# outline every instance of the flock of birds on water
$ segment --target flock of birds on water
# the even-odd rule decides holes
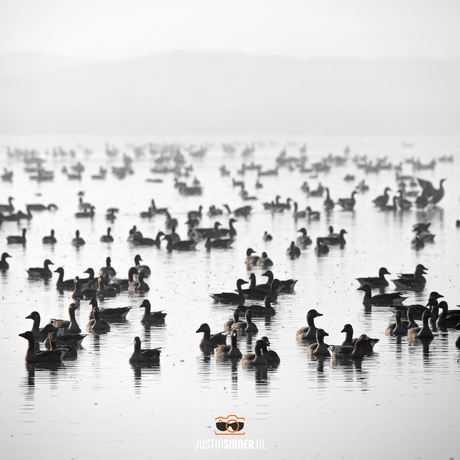
[[[25,318],[33,320],[32,330],[19,334],[28,341],[26,362],[30,364],[58,363],[65,359],[75,359],[85,337],[76,319],[75,312],[87,300],[91,308],[86,329],[88,333],[107,334],[116,323],[126,319],[132,307],[99,308],[99,301],[116,296],[123,291],[144,296],[149,290],[148,281],[151,271],[137,253],[125,279],[118,277],[109,257],[99,271],[89,268],[84,272],[89,276],[66,279],[63,267],[52,270],[53,262],[47,258],[42,266],[27,269],[29,278],[49,280],[57,273],[56,287],[59,292],[69,291],[73,300],[68,309],[69,319],[53,319],[43,327],[39,311],[33,311]],[[309,166],[306,154],[306,145],[299,147],[300,156],[288,156],[286,149],[279,153],[274,169],[265,169],[262,165],[247,162],[257,148],[253,145],[245,146],[241,154],[245,161],[236,173],[244,178],[231,178],[241,200],[253,203],[231,209],[226,203],[222,208],[211,204],[207,213],[210,218],[228,218],[228,227],[224,227],[217,219],[212,227],[200,227],[205,210],[202,206],[187,213],[187,236],[183,239],[176,231],[180,223],[169,208],[158,208],[153,198],[147,210],[140,213],[140,219],[164,219],[164,231],[159,231],[155,237],[147,237],[134,225],[127,233],[127,240],[135,249],[150,246],[163,247],[169,252],[193,251],[201,241],[208,251],[230,249],[237,236],[237,219],[250,219],[257,198],[248,194],[244,177],[247,171],[257,171],[256,189],[264,188],[263,176],[276,176],[280,168],[316,175],[350,161],[350,149],[346,148],[343,155],[330,155]],[[273,366],[280,363],[280,357],[271,347],[266,335],[255,342],[254,353],[243,355],[238,348],[238,339],[243,335],[258,335],[258,328],[252,319],[276,316],[275,305],[287,294],[294,292],[297,280],[276,278],[272,270],[274,264],[266,251],[259,254],[249,246],[244,261],[250,273],[249,280],[236,279],[236,290],[210,294],[215,303],[233,306],[233,318],[223,324],[223,332],[212,334],[209,324],[203,322],[196,332],[203,334],[198,346],[215,354],[216,361],[242,360],[243,366]],[[421,292],[425,289],[427,268],[419,263],[412,273],[401,274],[392,280],[397,292],[385,292],[391,283],[384,277],[391,273],[383,266],[377,274],[357,278],[365,307],[386,306],[394,309],[394,323],[389,324],[384,333],[400,337],[407,336],[408,342],[433,340],[433,329],[460,328],[460,309],[450,309],[440,293],[433,291],[428,295],[426,305],[404,305],[407,291]],[[381,170],[395,169],[397,182],[397,194],[390,199],[391,186],[385,187],[382,194],[372,200],[376,208],[383,212],[408,212],[411,208],[422,209],[438,206],[444,196],[444,179],[440,180],[438,189],[430,181],[410,175],[401,175],[402,164],[394,165],[382,158],[371,161],[365,156],[355,156],[353,160],[357,168],[368,174],[377,173]],[[207,152],[206,146],[198,149],[150,144],[146,146],[133,146],[134,159],[124,154],[122,167],[112,167],[112,173],[120,180],[133,172],[134,161],[150,153],[155,162],[152,172],[156,175],[146,181],[163,182],[157,177],[163,174],[175,174],[174,186],[181,195],[201,195],[204,189],[197,177],[186,183],[193,171],[193,165],[187,165],[183,151],[187,151],[192,160],[203,158]],[[355,338],[352,324],[344,324],[345,339],[341,345],[329,345],[324,342],[329,333],[315,325],[315,319],[324,315],[312,308],[306,314],[307,325],[297,331],[295,339],[308,343],[307,355],[312,358],[330,357],[338,362],[362,359],[371,354],[379,339],[362,334]],[[261,205],[265,212],[289,214],[296,222],[320,220],[322,213],[330,213],[337,207],[346,212],[354,212],[357,193],[363,194],[370,189],[362,179],[349,196],[333,200],[330,190],[319,183],[315,190],[304,181],[299,191],[310,197],[322,198],[322,210],[300,209],[298,202],[289,198],[284,202],[279,195]],[[8,149],[7,156],[10,161],[23,161],[33,180],[51,182],[55,172],[44,168],[45,161],[36,150]],[[56,204],[29,203],[25,212],[15,209],[13,196],[0,205],[0,226],[7,222],[32,221],[35,212],[62,212]],[[326,256],[332,247],[345,248],[347,229],[342,229],[337,234],[330,225],[328,234],[317,238],[314,250],[319,256]],[[133,364],[159,365],[161,348],[142,349],[140,337],[134,339],[134,350],[128,359]],[[286,249],[286,255],[294,260],[313,244],[305,226],[300,225],[299,234]],[[417,250],[434,241],[435,235],[430,232],[430,222],[418,222],[413,225],[414,236],[410,245]],[[141,324],[164,325],[168,314],[163,311],[153,311],[149,300],[144,298],[138,307],[145,309],[141,319]],[[84,200],[85,193],[80,191],[74,215],[76,219],[92,219],[96,213],[96,206]],[[69,169],[63,168],[61,172],[71,180],[80,180],[86,167],[80,161]],[[27,231],[24,227],[21,234],[6,236],[7,245],[27,245]],[[407,160],[416,172],[435,168],[436,161],[425,164],[413,158]],[[53,157],[76,157],[75,151],[59,148],[47,153]],[[10,267],[8,260],[12,256],[5,251],[1,256],[0,269],[6,275]],[[68,243],[78,248],[86,243],[77,229],[74,236]],[[41,239],[44,245],[58,244],[55,230]],[[113,222],[120,210],[116,208],[107,208],[105,220]],[[112,244],[111,226],[100,238],[101,244]],[[92,180],[106,180],[108,170],[101,166],[98,174],[91,176]],[[121,151],[106,144],[106,155],[113,160]],[[258,284],[252,269],[261,268],[266,282]],[[5,183],[13,181],[13,171],[5,168],[1,178]],[[234,144],[222,144],[225,154],[235,155],[237,148]],[[223,179],[232,174],[224,165],[218,169]],[[266,231],[260,238],[268,242],[275,238]],[[343,180],[349,182],[355,181],[355,175],[347,174]],[[452,162],[454,158],[444,156],[437,161]],[[33,233],[34,245],[40,236]],[[460,348],[460,336],[455,345]],[[85,154],[90,155],[92,151],[85,149]],[[43,341],[45,350],[39,349]]]

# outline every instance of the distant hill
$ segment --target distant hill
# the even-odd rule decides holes
[[[0,73],[0,134],[237,134],[266,135],[285,134],[322,135],[376,135],[459,134],[460,125],[460,60],[304,59],[254,56],[232,53],[173,52],[138,59],[92,64],[62,64],[57,68],[45,70],[46,64],[38,65],[39,57],[27,73]]]

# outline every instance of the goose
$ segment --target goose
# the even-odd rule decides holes
[[[426,283],[426,278],[422,275],[426,274],[427,268],[422,265],[423,264],[418,264],[413,275],[407,274],[402,274],[399,278],[392,280],[395,285],[397,289],[412,290],[420,290],[424,288]]]
[[[111,227],[108,227],[107,230],[107,234],[101,236],[100,241],[100,242],[109,243],[113,242],[114,240],[113,236],[111,234]]]
[[[383,207],[387,205],[389,199],[389,195],[388,192],[392,190],[391,189],[390,187],[385,187],[383,195],[381,195],[377,197],[373,200],[374,205],[378,207]]]
[[[408,297],[402,297],[402,293],[400,292],[381,294],[379,294],[372,296],[371,291],[371,286],[367,284],[364,284],[356,290],[360,290],[364,292],[363,304],[366,306],[376,305],[374,306],[391,306],[400,305]]]
[[[407,319],[402,321],[402,324],[407,328],[405,329],[410,329],[414,327],[418,327],[418,324],[415,322],[414,317],[414,308],[410,306],[409,306],[407,310]]]
[[[88,273],[88,278],[86,278],[80,279],[80,285],[82,289],[97,289],[98,285],[98,279],[95,278],[95,274],[93,269],[90,267],[82,273]]]
[[[338,203],[342,206],[343,210],[348,211],[353,211],[356,203],[355,196],[358,192],[356,191],[357,190],[353,191],[350,198],[339,198]]]
[[[307,206],[306,211],[308,220],[312,220],[311,221],[315,220],[315,221],[320,219],[320,213],[321,212],[312,210],[310,206]]]
[[[139,308],[144,308],[144,312],[142,317],[140,321],[143,324],[164,324],[167,313],[160,311],[151,312],[151,305],[150,300],[144,299]]]
[[[245,322],[239,321],[233,324],[232,329],[232,331],[235,330],[239,332],[250,333],[257,333],[258,331],[258,327],[252,321],[252,316],[250,310],[246,311],[245,316],[246,321]]]
[[[74,290],[75,284],[73,279],[64,280],[64,268],[62,267],[58,267],[54,272],[59,274],[58,280],[57,280],[56,284],[56,288],[61,291],[66,290]]]
[[[326,240],[324,238],[318,237],[316,241],[315,252],[319,255],[327,254],[329,251],[329,247]]]
[[[317,329],[316,334],[316,343],[310,344],[307,350],[307,356],[311,358],[319,356],[327,357],[331,356],[329,352],[328,347],[324,342],[324,337],[330,335],[322,329]]]
[[[272,235],[270,234],[266,231],[265,230],[263,237],[261,238],[265,241],[272,241],[273,239]]]
[[[399,189],[401,190],[398,190],[399,194],[397,201],[398,206],[402,211],[406,211],[411,209],[412,205],[412,202],[403,197],[403,190]]]
[[[402,323],[401,318],[401,311],[398,310],[394,312],[395,322],[388,325],[385,330],[385,334],[390,335],[406,335],[408,330],[408,328]]]
[[[298,280],[290,279],[285,280],[278,280],[279,285],[277,288],[277,292],[292,293]],[[269,286],[268,291],[271,291],[271,286],[274,280],[275,280],[273,272],[270,270],[268,270],[261,275],[268,278],[266,285]],[[257,285],[256,287],[260,289],[263,285]]]
[[[306,218],[307,216],[307,212],[306,210],[302,211],[298,211],[298,203],[296,202],[294,202],[294,211],[292,215],[293,218],[295,219]]]
[[[208,236],[205,243],[205,247],[207,250],[216,249],[226,249],[230,248],[234,241],[234,239],[230,238],[211,240],[209,236]]]
[[[246,206],[240,207],[236,209],[234,209],[233,213],[235,217],[241,216],[247,218],[250,214],[253,208],[252,206],[248,205]],[[228,213],[231,214],[232,212],[227,204],[222,205],[226,208]]]
[[[129,285],[128,290],[130,292],[146,292],[150,290],[149,286],[144,282],[145,276],[145,274],[141,272],[138,276],[138,280],[133,282]]]
[[[228,229],[224,228],[220,228],[219,231],[219,236],[229,236],[230,238],[234,238],[237,234],[237,232],[233,224],[237,222],[237,220],[233,218],[230,218],[229,221],[229,227]]]
[[[25,227],[22,231],[22,236],[16,236],[18,235],[12,236],[7,236],[7,244],[21,244],[24,246],[26,243],[26,233],[27,231]]]
[[[307,313],[306,317],[308,326],[299,329],[296,334],[296,340],[307,340],[312,341],[316,340],[316,333],[317,329],[314,323],[314,319],[324,315],[320,313],[314,309],[310,309]]]
[[[7,258],[11,258],[12,256],[5,252],[3,252],[0,261],[0,271],[5,271],[9,269],[9,265],[7,261],[6,260]]]
[[[371,286],[371,288],[379,288],[386,287],[390,284],[389,283],[385,278],[385,274],[391,275],[391,274],[385,267],[381,267],[379,270],[379,276],[377,277],[365,277],[357,278],[357,279],[360,284],[360,285],[367,284]]]
[[[441,179],[439,189],[433,189],[432,193],[431,194],[431,199],[429,200],[429,204],[436,205],[444,196],[445,190],[444,192],[443,183],[448,179]]]
[[[446,301],[442,301],[439,303],[439,307],[442,311],[441,315],[439,315],[436,321],[436,325],[439,327],[455,327],[460,321],[460,310],[450,311],[448,309],[448,305]]]
[[[416,339],[432,339],[434,336],[429,326],[428,320],[432,315],[430,311],[425,311],[422,316],[422,323],[423,323],[422,327],[416,327],[412,328],[408,331],[407,336],[409,342],[413,341]]]
[[[268,256],[266,252],[262,252],[261,256],[257,261],[256,265],[262,268],[267,268],[273,266],[273,262],[272,261]]]
[[[329,245],[338,245],[342,248],[346,245],[346,241],[343,235],[348,233],[345,229],[341,229],[339,235],[335,236],[329,236],[322,239]]]
[[[5,212],[9,213],[13,213],[14,209],[13,201],[14,199],[13,197],[9,197],[8,200],[8,204],[0,204],[0,213],[5,213]]]
[[[245,301],[245,297],[242,291],[242,284],[248,284],[248,282],[242,279],[238,279],[236,283],[237,287],[237,293],[233,292],[225,292],[214,294],[209,294],[217,303],[226,304],[244,305]]]
[[[149,277],[151,273],[150,267],[146,265],[141,265],[140,262],[141,261],[143,260],[139,254],[137,254],[134,259],[134,266],[138,271],[139,272],[145,272],[143,273],[147,276],[145,277]]]
[[[64,334],[80,334],[81,330],[77,322],[75,315],[75,311],[79,308],[79,304],[71,303],[69,306],[68,311],[70,320],[51,319],[51,324],[58,329],[62,329]]]
[[[101,267],[99,271],[99,276],[102,276],[107,275],[111,278],[115,277],[116,275],[116,271],[111,265],[111,259],[112,258],[108,257],[106,259],[106,266]]]
[[[93,317],[88,323],[86,328],[87,332],[93,333],[97,335],[100,334],[104,334],[110,331],[111,327],[107,321],[100,318],[100,309],[95,305],[92,309]]]
[[[342,344],[342,346],[349,346],[354,347],[354,346],[358,338],[353,338],[353,328],[350,324],[346,324],[341,332],[346,334],[346,338]],[[373,349],[374,345],[380,341],[379,339],[372,339],[368,338],[363,345],[363,351],[365,355],[370,355],[373,353]]]
[[[133,237],[129,240],[136,246],[155,246],[160,249],[162,237],[166,235],[161,231],[160,230],[157,234],[155,239],[145,237],[144,238],[140,232],[133,234]]]
[[[88,218],[92,219],[95,215],[95,206],[91,206],[89,209],[89,212],[85,207],[85,210],[80,212],[76,212],[75,215],[76,218]]]
[[[224,324],[224,330],[227,331],[231,331],[233,325],[239,322],[239,309],[234,309],[232,315],[233,319],[231,320],[226,321]]]
[[[108,321],[124,321],[132,307],[120,307],[101,309],[98,306],[98,302],[96,297],[91,297],[89,303],[92,307],[89,315],[89,320],[94,319],[93,311],[95,307],[99,308],[99,315],[101,319]]]
[[[291,241],[290,245],[287,249],[286,251],[286,255],[287,255],[292,259],[300,257],[301,253],[301,251],[299,247],[297,246],[296,245],[294,241]]]
[[[331,356],[334,361],[354,359],[359,359],[363,358],[365,354],[363,349],[366,341],[369,338],[364,334],[362,334],[355,343],[354,347],[348,346],[330,346],[329,349]]]
[[[198,243],[197,241],[193,240],[185,240],[174,242],[173,244],[171,235],[166,235],[162,238],[167,241],[167,245],[166,247],[168,252],[172,252],[173,250],[182,251],[190,251],[195,250]]]
[[[72,239],[71,242],[72,245],[78,247],[79,247],[86,244],[84,239],[80,237],[80,233],[79,230],[76,230],[75,234],[75,238]]]
[[[335,204],[331,198],[330,199],[330,195],[329,188],[327,187],[325,188],[326,192],[326,197],[324,201],[323,206],[326,210],[326,211],[330,211],[334,208]]]
[[[254,251],[252,248],[248,248],[246,252],[246,256],[245,263],[248,268],[248,269],[252,266],[256,266],[258,261],[260,257],[256,255],[252,255],[257,251]]]
[[[141,340],[137,335],[134,339],[134,350],[132,354],[129,359],[129,362],[133,364],[138,363],[160,364],[160,358],[161,348],[149,349],[141,349]]]
[[[52,277],[52,272],[49,268],[49,265],[55,265],[48,259],[47,258],[44,262],[44,267],[40,267],[30,268],[27,271],[29,278],[35,278],[35,279],[39,278],[48,279]]]
[[[232,358],[238,359],[242,358],[242,352],[238,349],[237,344],[238,333],[234,330],[231,334],[231,346],[225,345],[220,345],[216,347],[214,352],[216,361],[221,362],[230,359],[234,359]]]
[[[385,211],[394,212],[398,210],[398,199],[395,195],[392,200],[392,204],[390,205],[381,205],[380,208],[381,211]]]
[[[52,229],[49,236],[44,236],[42,240],[43,244],[56,244],[57,242],[57,240],[55,236],[55,231]]]
[[[117,289],[115,285],[111,286],[107,285],[108,275],[98,276],[98,286],[96,291],[92,290],[91,289],[92,293],[85,293],[85,297],[91,297],[95,296],[103,298],[108,297],[116,297],[117,293]]]
[[[40,314],[36,311],[32,311],[29,315],[24,318],[33,320],[33,325],[31,331],[33,335],[35,340],[44,341],[47,337],[50,332],[57,332],[57,329],[51,323],[40,329],[40,324],[41,318]]]
[[[135,267],[131,267],[128,271],[128,278],[126,279],[119,278],[115,278],[110,281],[110,286],[115,287],[116,291],[128,290],[130,284],[134,282],[135,281],[134,276],[138,274],[138,269]]]
[[[303,234],[297,238],[296,241],[297,246],[299,246],[304,249],[306,249],[308,245],[311,245],[312,243],[311,237],[307,236],[307,231],[304,227],[300,229],[297,231]]]
[[[266,357],[268,364],[279,364],[280,362],[280,358],[278,354],[273,350],[272,349],[268,350],[268,348],[266,353],[264,350],[264,354]],[[267,347],[271,345],[267,336],[264,336],[260,339],[264,342]]]
[[[28,342],[28,347],[25,359],[27,363],[57,363],[61,362],[66,353],[67,350],[56,350],[36,351],[35,339],[33,333],[30,331],[22,333],[18,336],[25,338]]]
[[[244,355],[242,359],[242,363],[243,367],[248,367],[254,365],[267,365],[268,361],[267,357],[268,353],[267,346],[265,342],[261,340],[257,340],[255,346],[255,354],[248,354]]]
[[[202,348],[215,347],[219,345],[226,345],[226,337],[223,333],[218,333],[211,336],[210,326],[206,323],[202,323],[196,332],[197,333],[203,332],[203,336],[200,342],[200,347]]]

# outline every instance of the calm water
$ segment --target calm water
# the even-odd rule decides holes
[[[460,217],[460,159],[458,139],[416,140],[414,148],[402,148],[400,140],[380,139],[351,141],[351,155],[367,153],[371,158],[386,156],[395,163],[416,155],[425,162],[443,155],[455,154],[455,163],[438,163],[435,169],[415,173],[438,187],[440,178],[447,178],[445,196],[437,208],[396,214],[377,211],[371,202],[387,185],[397,190],[394,170],[367,175],[351,161],[316,178],[283,168],[276,177],[261,178],[264,188],[255,190],[256,172],[237,175],[243,161],[240,146],[236,155],[225,154],[216,142],[203,160],[192,161],[194,169],[187,182],[197,177],[205,187],[202,197],[182,197],[173,186],[173,175],[152,175],[154,163],[150,155],[133,163],[134,174],[120,180],[109,172],[106,181],[90,180],[100,167],[121,166],[121,158],[110,160],[103,154],[104,139],[1,139],[0,167],[14,170],[13,183],[1,182],[0,204],[13,195],[16,208],[24,210],[26,203],[56,203],[59,211],[35,213],[32,220],[20,224],[5,221],[0,227],[0,251],[11,253],[10,270],[0,276],[1,296],[0,401],[2,458],[21,459],[30,456],[40,460],[56,454],[61,458],[200,458],[212,456],[287,459],[301,453],[306,458],[398,458],[405,459],[460,458],[458,435],[460,352],[454,345],[460,331],[437,332],[429,347],[386,336],[384,330],[394,316],[389,308],[364,309],[356,277],[375,276],[382,265],[394,275],[413,271],[418,262],[428,267],[426,289],[420,293],[409,292],[405,304],[426,302],[429,291],[438,290],[453,309],[459,302],[459,263],[460,231],[454,224]],[[101,307],[132,306],[126,322],[115,324],[107,335],[86,337],[76,360],[67,360],[58,368],[28,368],[24,361],[27,343],[18,334],[31,328],[31,321],[24,318],[34,310],[40,311],[43,325],[51,318],[66,318],[71,293],[60,294],[55,288],[56,275],[49,283],[28,280],[25,269],[40,265],[48,257],[71,278],[92,266],[97,272],[109,255],[118,274],[125,277],[138,252],[153,273],[147,281],[151,289],[145,296],[125,294],[100,302]],[[238,339],[243,353],[253,352],[255,340],[266,334],[282,361],[277,368],[249,370],[230,363],[216,363],[213,355],[204,354],[198,346],[202,335],[194,332],[204,321],[217,333],[231,316],[231,307],[214,304],[209,293],[234,290],[236,279],[250,276],[243,262],[247,247],[266,252],[274,262],[275,277],[299,279],[294,294],[280,296],[272,320],[255,319],[260,334]],[[164,228],[164,216],[141,220],[152,198],[179,220],[178,233],[186,239],[186,213],[190,210],[228,203],[231,208],[251,203],[255,208],[249,219],[237,218],[237,238],[232,249],[207,252],[202,241],[196,252],[168,254],[164,247],[133,247],[126,239],[133,224],[150,238]],[[306,358],[306,345],[296,343],[295,332],[306,323],[306,312],[313,307],[325,315],[315,322],[329,333],[328,344],[341,344],[343,324],[352,323],[356,335],[363,333],[380,339],[374,354],[361,362],[341,365]],[[291,197],[303,208],[308,205],[322,211],[323,198],[309,198],[299,189],[306,180],[314,190],[319,181],[330,188],[332,199],[347,197],[363,177],[371,188],[367,193],[358,195],[355,212],[335,211],[316,222],[294,221],[290,212],[273,215],[263,209],[262,202]],[[198,441],[215,440],[215,418],[229,415],[245,417],[245,440],[263,440],[266,451],[195,450]],[[317,257],[311,245],[297,260],[289,260],[284,251],[304,225],[312,238],[327,235],[329,225],[347,230],[345,249],[333,247],[327,256]],[[45,168],[55,170],[55,181],[38,183],[29,180],[20,161],[6,159],[6,145],[38,148],[47,161]],[[134,337],[140,336],[144,348],[163,347],[159,367],[134,368],[128,363]],[[254,156],[248,159],[271,169],[280,150],[287,145],[288,155],[299,156],[299,143],[258,144]],[[341,154],[346,141],[332,139],[309,142],[309,164],[330,153]],[[436,241],[417,252],[410,247],[413,223],[429,221]],[[166,325],[145,327],[139,322],[143,311],[137,307],[147,297],[155,310],[167,311]],[[85,190],[85,199],[97,207],[93,220],[76,219],[79,190]],[[44,151],[59,144],[76,149],[78,158],[51,159]],[[68,181],[61,169],[80,161],[87,166],[81,181]],[[230,178],[244,179],[248,192],[259,200],[244,203]],[[22,227],[27,227],[27,246],[6,245],[6,235],[20,234]],[[80,327],[85,330],[90,307],[84,300],[76,314]],[[42,245],[41,240],[53,227],[59,242],[53,247]],[[104,220],[107,207],[119,207],[120,213],[113,225]],[[87,244],[78,250],[69,243],[78,229]],[[110,224],[115,242],[107,245],[98,241]],[[132,148],[118,138],[117,146],[132,157]],[[233,172],[223,179],[217,170],[223,163]],[[86,159],[77,142],[96,151]],[[205,215],[200,226],[212,226],[215,220]],[[273,235],[273,242],[262,241],[265,229]],[[347,173],[357,175],[354,183],[342,180]],[[404,163],[403,174],[413,174],[412,166]],[[145,182],[152,177],[163,178],[163,183]],[[225,227],[229,223],[226,214],[218,219]],[[253,269],[260,283],[262,269]]]

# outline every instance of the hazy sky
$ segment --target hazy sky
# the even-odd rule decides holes
[[[0,52],[21,51],[37,51],[83,58],[126,58],[173,50],[240,51],[250,53],[307,57],[327,56],[340,57],[418,57],[443,58],[460,57],[460,0],[229,0],[0,0]]]

